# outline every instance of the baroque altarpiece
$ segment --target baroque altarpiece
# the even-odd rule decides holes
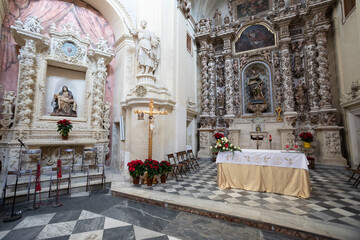
[[[81,162],[83,147],[96,147],[99,159],[103,161],[109,152],[110,103],[104,101],[105,82],[107,75],[107,66],[113,58],[113,51],[108,45],[107,41],[101,37],[93,48],[88,37],[82,38],[78,28],[70,24],[63,24],[61,33],[57,31],[57,26],[52,24],[48,35],[42,33],[43,28],[36,16],[30,16],[24,23],[20,20],[16,21],[14,26],[10,26],[16,43],[20,46],[19,55],[19,71],[17,93],[9,91],[5,93],[4,98],[0,133],[1,137],[0,145],[2,157],[6,159],[4,165],[10,169],[17,169],[20,151],[19,140],[23,141],[28,149],[42,149],[42,165],[56,165],[58,149],[62,147],[70,147],[75,148],[76,153],[75,157],[77,162]],[[69,139],[64,141],[58,133],[56,123],[64,118],[71,120],[73,127]],[[34,168],[36,161],[26,163]]]
[[[227,14],[216,11],[213,19],[202,17],[196,25],[196,37],[201,68],[201,107],[199,132],[200,156],[210,156],[209,148],[213,143],[213,135],[217,130],[227,133],[231,142],[243,148],[254,148],[250,135],[258,130],[264,136],[272,135],[272,149],[284,149],[286,145],[294,146],[298,141],[298,135],[303,131],[311,131],[315,136],[314,153],[320,163],[339,165],[347,164],[341,153],[340,133],[341,127],[337,126],[337,110],[333,104],[331,86],[333,81],[330,75],[328,53],[328,37],[331,25],[330,18],[333,0],[287,1],[256,1],[256,7],[248,1],[229,0]],[[270,142],[265,140],[262,144],[262,148],[270,148]]]

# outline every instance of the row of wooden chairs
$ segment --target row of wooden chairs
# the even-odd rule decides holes
[[[191,170],[196,171],[196,168],[200,168],[200,166],[198,162],[198,158],[196,158],[192,150],[193,149],[190,149],[186,151],[180,151],[175,153],[167,154],[168,160],[172,167],[172,175],[175,176],[176,180],[178,180],[178,176],[179,174],[182,178],[184,173],[185,176],[187,172],[191,173]]]
[[[35,184],[33,206],[35,208],[39,208],[40,202],[36,198],[37,191],[40,194],[41,191],[37,190],[38,183],[42,187],[44,187],[44,180],[42,184],[37,177],[34,178],[34,173],[36,173],[36,176],[40,176],[46,177],[49,182],[48,188],[47,199],[50,202],[52,195],[54,191],[52,186],[56,184],[56,191],[58,195],[60,181],[62,183],[67,182],[67,188],[66,188],[68,197],[71,198],[71,186],[72,180],[76,174],[80,173],[87,172],[86,177],[86,191],[89,191],[89,197],[91,193],[91,182],[96,180],[101,179],[101,189],[105,189],[106,193],[106,185],[105,168],[104,164],[97,163],[84,166],[81,164],[64,165],[60,167],[42,167],[37,169],[40,169],[40,174],[36,171],[32,171],[32,169],[24,170],[11,171],[7,171],[6,174],[2,190],[1,198],[4,206],[5,202],[7,189],[11,188],[11,187],[15,188],[15,184],[10,183],[10,179],[15,177],[20,180],[16,187],[23,187],[27,190],[26,207],[28,207],[29,198],[31,186],[33,182]],[[61,169],[61,178],[59,178],[59,173]],[[32,182],[32,178],[34,181]]]

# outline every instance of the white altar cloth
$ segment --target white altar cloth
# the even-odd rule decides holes
[[[243,149],[242,152],[237,151],[233,152],[228,151],[224,152],[219,152],[215,163],[220,163],[243,164],[251,165],[270,166],[275,167],[298,168],[308,170],[308,161],[305,154],[296,152],[289,152],[277,150],[263,150],[247,149]]]

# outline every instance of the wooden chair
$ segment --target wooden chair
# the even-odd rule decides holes
[[[170,163],[172,167],[172,175],[174,175],[177,181],[178,179],[177,175],[178,175],[179,173],[182,178],[182,174],[184,165],[182,164],[177,163],[175,158],[174,154],[167,154],[169,164]]]
[[[193,149],[190,149],[186,151],[187,156],[188,154],[188,159],[190,159],[194,165],[196,167],[200,168],[200,166],[197,160],[199,159],[197,158],[196,158],[192,150]]]
[[[64,164],[71,163],[72,169],[73,172],[73,167],[75,163],[75,148],[59,148],[58,155],[58,160],[59,158],[62,162],[62,164]]]
[[[352,172],[352,174],[348,180],[349,183],[351,180],[355,180],[355,183],[354,181],[353,186],[357,186],[356,187],[358,186],[360,182],[360,164],[359,164],[356,169],[350,168],[346,168]],[[356,175],[357,174],[359,175],[357,178]]]
[[[86,191],[89,191],[89,196],[90,198],[91,190],[91,181],[99,179],[101,179],[101,189],[103,189],[103,186],[106,194],[106,182],[105,169],[105,165],[101,163],[102,164],[96,164],[88,165],[87,168],[87,178]],[[91,169],[96,170],[94,169],[98,170],[96,171],[91,172]],[[101,172],[100,170],[99,172],[99,168],[102,168]]]
[[[21,186],[25,186],[25,187],[27,190],[26,207],[28,207],[29,198],[30,194],[31,183],[32,175],[32,169],[26,169],[28,170],[14,171],[7,171],[6,174],[4,181],[2,190],[2,194],[1,198],[4,206],[6,199],[6,191],[11,187],[15,187],[14,185],[10,183],[10,179],[12,175],[13,176],[19,179],[23,178],[23,179],[27,179],[27,182],[26,180],[22,182],[20,181],[21,182],[16,185]]]
[[[191,173],[191,168],[195,171],[191,165],[191,162],[189,160],[185,159],[184,155],[186,155],[186,152],[184,151],[179,151],[181,152],[177,152],[176,155],[177,159],[179,163],[184,165],[186,171],[190,171],[188,172]]]

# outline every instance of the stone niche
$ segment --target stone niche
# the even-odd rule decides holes
[[[19,20],[11,28],[15,40],[20,47],[19,62],[19,69],[17,93],[9,92],[4,96],[2,117],[0,133],[1,137],[0,144],[1,159],[6,169],[17,169],[18,165],[20,149],[19,139],[23,141],[28,149],[42,149],[41,165],[55,166],[59,148],[76,148],[76,162],[81,164],[82,152],[83,147],[97,147],[99,160],[103,162],[109,151],[109,127],[110,103],[104,102],[104,87],[107,75],[107,66],[113,58],[113,50],[109,48],[106,40],[100,37],[95,48],[90,47],[89,37],[81,38],[79,29],[69,24],[64,25],[61,32],[57,32],[55,24],[50,27],[49,36],[42,34],[42,26],[36,17],[30,16],[24,23]],[[57,132],[57,121],[66,118],[73,123],[73,130],[69,133],[69,140],[63,140]],[[25,168],[35,168],[36,162],[30,160],[25,164]]]

